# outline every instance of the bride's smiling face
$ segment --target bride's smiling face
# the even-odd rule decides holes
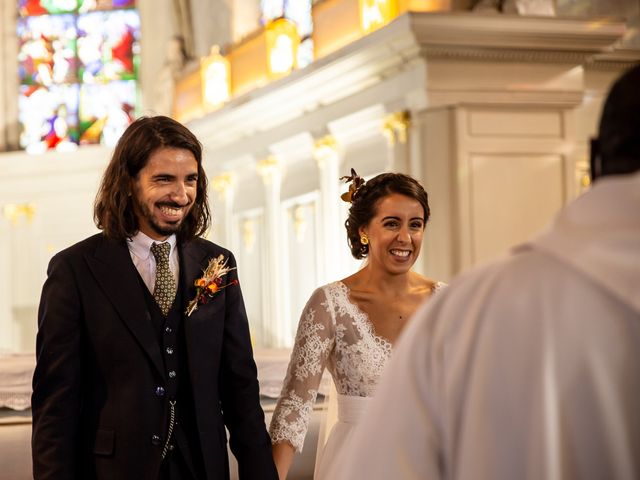
[[[367,225],[360,228],[360,234],[366,234],[369,241],[369,262],[372,267],[381,268],[391,274],[402,274],[409,271],[419,256],[425,227],[425,212],[419,201],[410,197],[396,193],[391,193],[377,202],[375,215]]]

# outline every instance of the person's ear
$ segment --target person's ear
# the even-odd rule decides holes
[[[364,246],[369,244],[369,238],[367,234],[364,229],[364,228],[361,227],[359,230],[360,239],[360,243]]]

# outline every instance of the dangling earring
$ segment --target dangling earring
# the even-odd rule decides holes
[[[369,240],[366,234],[361,234],[360,237],[360,243],[363,245],[368,245],[369,241]]]

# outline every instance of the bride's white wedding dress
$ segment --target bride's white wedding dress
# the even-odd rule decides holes
[[[333,427],[315,469],[314,479],[325,479],[332,461],[345,446],[368,401],[373,395],[384,366],[391,354],[392,344],[385,338],[376,334],[368,315],[349,299],[349,290],[343,282],[335,282],[316,289],[308,301],[302,313],[284,385],[273,415],[270,428],[271,442],[289,441],[297,451],[301,451],[324,369],[328,369],[332,376],[337,393],[338,421]],[[434,285],[434,293],[446,284],[439,282]]]

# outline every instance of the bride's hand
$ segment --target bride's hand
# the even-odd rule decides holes
[[[295,450],[291,444],[287,442],[272,444],[272,451],[275,464],[278,472],[279,480],[286,480],[287,475],[293,461]]]

